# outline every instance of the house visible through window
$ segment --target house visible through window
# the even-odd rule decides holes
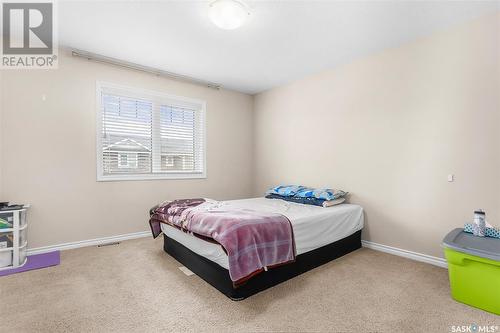
[[[119,153],[118,156],[118,168],[137,168],[138,166],[138,153]]]
[[[201,178],[206,177],[205,168],[205,144],[204,140],[205,118],[205,102],[172,96],[150,91],[140,91],[133,89],[98,83],[97,91],[99,99],[98,116],[98,180],[155,179],[184,178]]]

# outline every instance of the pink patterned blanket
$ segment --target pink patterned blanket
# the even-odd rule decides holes
[[[183,199],[163,204],[154,210],[150,220],[152,232],[155,238],[161,234],[160,223],[166,223],[191,233],[214,240],[222,246],[228,255],[229,263],[229,275],[235,286],[240,285],[253,276],[265,269],[295,261],[295,247],[292,227],[289,220],[285,216],[278,214],[263,213],[245,209],[227,211],[217,205],[216,201],[207,201],[203,199]]]

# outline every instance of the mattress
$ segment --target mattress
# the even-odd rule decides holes
[[[290,202],[278,199],[254,198],[239,200],[221,201],[219,207],[224,210],[233,209],[250,209],[265,212],[282,214],[290,220],[294,234],[297,255],[311,251],[349,236],[362,229],[364,224],[363,210],[361,206],[352,204],[342,204],[327,208]],[[208,242],[171,226],[162,223],[161,227],[164,234],[180,243],[192,251],[216,263],[222,267],[228,269],[228,258],[221,246],[215,243]]]

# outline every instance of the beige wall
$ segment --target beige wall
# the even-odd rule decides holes
[[[2,183],[3,177],[2,169],[3,167],[2,158],[3,154],[2,143],[2,135],[3,129],[2,125],[3,115],[3,102],[2,104],[3,98],[3,93],[2,89],[3,83],[3,72],[4,71],[0,70],[0,201],[3,201],[3,181]]]
[[[500,158],[499,15],[486,17],[394,49],[390,49],[337,68],[258,95],[255,100],[255,195],[262,194],[268,186],[283,183],[298,183],[313,186],[332,186],[352,192],[352,202],[361,204],[366,210],[366,228],[362,238],[379,243],[442,257],[441,238],[451,229],[471,219],[474,208],[485,208],[489,220],[500,226]],[[447,174],[455,174],[455,182],[447,183]]]
[[[66,52],[61,52],[60,69],[45,71],[0,71],[0,172],[0,200],[31,203],[29,236],[30,248],[147,230],[147,211],[153,203],[172,198],[203,196],[219,199],[230,199],[261,195],[267,187],[280,183],[299,183],[314,186],[334,186],[352,192],[352,202],[362,204],[366,212],[366,226],[363,237],[375,242],[441,257],[440,241],[446,232],[471,218],[473,208],[484,208],[493,224],[500,225],[500,85],[499,45],[500,17],[496,14],[394,49],[390,49],[337,68],[252,97],[244,94],[223,90],[219,91],[70,57]],[[207,100],[207,180],[182,180],[96,182],[95,119],[95,84],[98,80]],[[446,177],[455,173],[456,181],[448,184]]]
[[[61,52],[60,68],[56,70],[4,71],[3,99],[3,121],[1,128],[3,162],[1,172],[3,180],[1,199],[32,204],[29,217],[29,240],[31,248],[42,246],[148,230],[148,210],[153,204],[167,199],[204,196],[218,199],[241,198],[251,196],[252,158],[252,118],[253,98],[247,95],[225,90],[217,90],[157,77],[147,74],[114,67],[72,57],[66,52]],[[134,87],[162,91],[170,94],[206,100],[207,104],[207,179],[105,182],[96,182],[96,111],[95,100],[96,79]],[[42,95],[46,95],[46,100],[42,101]]]

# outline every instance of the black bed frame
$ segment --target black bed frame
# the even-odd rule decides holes
[[[236,288],[234,288],[227,269],[224,268],[206,258],[199,255],[190,250],[180,243],[164,235],[164,250],[182,264],[228,297],[233,300],[242,300],[250,296],[301,274],[351,252],[361,247],[361,230],[353,234],[338,241],[308,252],[297,256],[294,263],[276,267],[260,273],[253,277],[243,285]]]

